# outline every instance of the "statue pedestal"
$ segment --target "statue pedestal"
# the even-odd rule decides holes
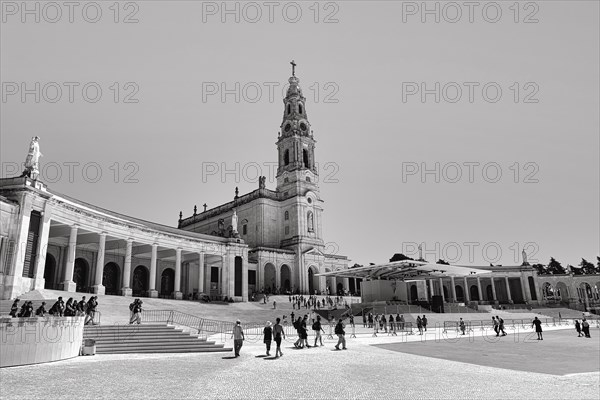
[[[105,286],[100,284],[98,285],[93,285],[92,288],[94,294],[103,295],[105,294]]]
[[[183,299],[183,295],[182,292],[175,292],[174,294],[174,298],[177,300],[181,300]]]
[[[132,289],[130,288],[122,288],[121,290],[121,294],[122,296],[126,296],[131,297],[132,295]]]
[[[76,283],[72,281],[63,281],[62,285],[64,291],[72,292],[76,292]]]
[[[158,291],[156,290],[149,290],[149,293],[148,294],[150,298],[158,298]]]

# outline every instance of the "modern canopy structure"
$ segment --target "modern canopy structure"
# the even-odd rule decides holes
[[[371,265],[343,270],[315,274],[316,276],[339,277],[361,279],[365,280],[372,279],[397,280],[418,280],[449,277],[461,277],[487,274],[491,274],[492,271],[462,266],[441,264],[434,264],[422,261],[410,260],[403,260],[375,265]]]

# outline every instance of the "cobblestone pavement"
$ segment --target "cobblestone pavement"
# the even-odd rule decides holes
[[[360,335],[357,339],[348,339],[348,351],[336,351],[333,347],[336,341],[326,338],[324,347],[297,350],[289,341],[285,343],[284,356],[278,359],[265,356],[264,346],[259,339],[249,337],[243,347],[239,358],[233,358],[232,353],[147,355],[99,355],[39,365],[0,369],[1,399],[111,398],[205,398],[216,399],[263,398],[357,399],[388,398],[492,398],[597,399],[600,382],[599,371],[558,376],[533,372],[518,371],[405,353],[402,348],[422,339],[411,335],[407,344],[398,344],[400,351],[391,351],[370,344],[402,342],[404,338],[384,336],[376,338]],[[560,352],[561,343],[552,340],[553,330],[546,330],[547,346],[543,348],[535,343],[530,344],[542,352],[556,352],[561,357],[570,357],[567,352]],[[598,346],[598,331],[594,330],[595,338],[574,341],[583,353],[588,346]],[[512,349],[516,355],[526,343],[517,342]],[[426,347],[435,343],[427,341],[421,344]],[[453,343],[443,342],[450,350]],[[512,356],[508,345],[506,357]],[[233,345],[228,338],[227,346]]]

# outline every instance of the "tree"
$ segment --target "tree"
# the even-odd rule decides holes
[[[354,265],[349,268],[358,268],[363,266],[357,263],[354,264]]]
[[[546,270],[546,269],[545,265],[539,263],[537,264],[532,265],[532,268],[536,270],[539,275],[543,275],[548,273]]]
[[[583,258],[582,258],[581,262],[578,264],[581,268],[580,270],[582,274],[592,274],[596,273],[596,269],[593,263],[589,262]]]
[[[547,268],[548,273],[553,274],[566,274],[567,272],[560,262],[559,262],[552,257],[551,258]]]
[[[442,259],[440,259],[436,262],[436,264],[451,265],[448,262]]]
[[[391,262],[407,260],[415,260],[401,253],[395,253],[391,259],[388,261]]]
[[[597,256],[596,273],[599,274],[600,274],[600,256]]]

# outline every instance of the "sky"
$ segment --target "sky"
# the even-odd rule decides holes
[[[564,264],[578,264],[582,257],[594,262],[599,252],[599,47],[599,3],[595,1],[474,2],[471,9],[462,2],[343,1],[253,2],[147,1],[123,2],[74,2],[72,8],[59,3],[3,1],[0,46],[2,97],[0,113],[0,161],[2,178],[20,174],[32,135],[40,136],[41,178],[50,189],[114,211],[176,227],[180,210],[188,217],[195,206],[211,208],[233,199],[236,185],[243,194],[258,188],[258,175],[267,176],[267,188],[275,189],[276,141],[283,114],[282,100],[293,58],[315,138],[320,190],[324,202],[323,229],[326,251],[349,256],[351,263],[381,263],[399,252],[418,258],[418,243],[429,262],[442,258],[459,265],[520,264],[524,248],[530,264],[556,258]]]

